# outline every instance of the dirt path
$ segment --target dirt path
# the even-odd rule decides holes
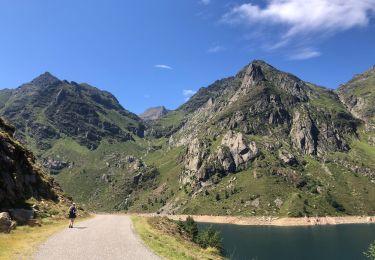
[[[32,259],[39,260],[62,260],[67,259],[71,260],[86,259],[94,260],[99,259],[103,260],[108,259],[114,260],[119,259],[161,259],[153,253],[144,245],[133,231],[130,217],[126,215],[97,215],[95,218],[79,223],[72,229],[66,229],[54,235],[41,245]]]

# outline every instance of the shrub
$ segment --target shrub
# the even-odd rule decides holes
[[[195,242],[197,238],[199,230],[198,232],[198,229],[197,224],[191,216],[188,216],[184,224],[185,226],[185,230],[189,236],[191,240]]]
[[[186,221],[177,220],[178,229],[181,234],[183,229],[189,236],[191,240],[192,241],[200,246],[205,249],[209,248],[219,250],[217,251],[222,252],[223,247],[222,246],[222,240],[220,232],[216,231],[212,226],[210,226],[206,229],[200,232],[198,229],[197,224],[191,216],[187,216]]]
[[[374,260],[375,260],[375,242],[374,242],[371,244],[370,245],[366,252],[364,252],[364,255],[368,258]]]
[[[212,226],[209,226],[209,227],[201,232],[198,237],[197,241],[200,246],[206,249],[206,248],[210,247],[218,249],[220,251],[222,251],[223,247],[222,246],[222,240],[220,232],[215,230]]]
[[[225,190],[225,199],[228,199],[229,198],[229,194],[227,190]]]

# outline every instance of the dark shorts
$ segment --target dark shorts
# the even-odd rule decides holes
[[[75,219],[76,217],[76,215],[74,214],[70,214],[69,217],[71,219]]]

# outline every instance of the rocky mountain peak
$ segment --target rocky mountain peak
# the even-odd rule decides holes
[[[25,84],[8,94],[0,95],[0,114],[9,121],[13,123],[16,128],[16,137],[25,142],[29,137],[37,140],[36,145],[38,149],[43,150],[49,149],[54,145],[55,141],[61,138],[61,134],[71,137],[80,144],[85,146],[90,149],[96,149],[100,143],[104,138],[119,141],[127,141],[132,140],[132,135],[143,136],[143,126],[136,115],[124,109],[113,95],[108,92],[99,89],[86,84],[78,84],[74,82],[61,81],[48,72],[46,72],[33,80],[29,83]]]
[[[60,82],[60,80],[56,77],[51,74],[52,73],[46,72],[37,77],[31,81],[31,84],[38,86],[45,87],[49,87],[47,86],[53,85]]]
[[[265,77],[262,71],[262,67],[256,64],[252,63],[249,67],[249,74],[250,78],[254,81],[261,81],[265,79]]]
[[[158,106],[156,107],[152,107],[147,109],[146,111],[139,115],[140,118],[146,121],[149,121],[158,119],[164,116],[170,112],[170,111],[163,106]]]

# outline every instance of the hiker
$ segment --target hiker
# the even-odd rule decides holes
[[[71,207],[69,209],[69,217],[70,221],[69,228],[73,228],[74,221],[76,217],[76,211],[77,211],[75,203],[73,203]]]

